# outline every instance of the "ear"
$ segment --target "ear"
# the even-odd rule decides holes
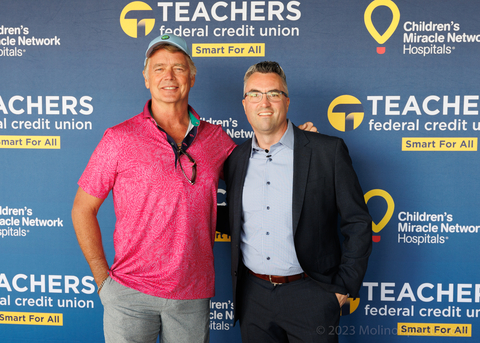
[[[191,78],[191,83],[190,87],[193,87],[195,82],[195,76],[194,74]]]
[[[145,69],[142,73],[144,78],[146,88],[149,89],[150,87],[149,88],[149,83],[148,78],[145,72]]]
[[[244,99],[243,98],[242,102],[244,109],[246,115],[246,100]]]

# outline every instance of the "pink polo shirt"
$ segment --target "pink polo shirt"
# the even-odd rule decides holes
[[[200,121],[196,137],[187,151],[197,163],[197,176],[195,185],[189,184],[178,165],[175,168],[175,155],[163,131],[159,130],[150,115],[147,102],[142,113],[114,127],[107,129],[79,181],[79,186],[90,195],[104,199],[112,189],[116,220],[114,239],[115,257],[110,272],[112,278],[123,285],[150,295],[172,299],[200,299],[214,296],[214,265],[213,248],[216,224],[217,189],[224,162],[235,146],[234,142],[219,126]],[[190,108],[191,112],[198,118],[194,110]]]

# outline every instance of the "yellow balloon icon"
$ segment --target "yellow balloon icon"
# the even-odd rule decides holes
[[[393,199],[388,192],[380,189],[374,189],[367,192],[364,196],[366,204],[372,197],[376,196],[380,196],[386,201],[387,205],[387,210],[384,216],[381,221],[377,224],[372,221],[372,231],[375,233],[379,233],[387,224],[390,220],[394,212],[395,205]],[[375,242],[379,242],[381,237],[378,235],[374,235],[371,239]]]
[[[383,44],[389,39],[396,29],[399,23],[400,19],[400,12],[398,8],[394,2],[390,0],[375,0],[371,2],[365,11],[364,16],[364,20],[366,27],[368,31],[371,35],[379,44]],[[381,6],[386,6],[391,10],[392,14],[392,20],[389,26],[385,32],[381,35],[374,26],[372,20],[372,14],[375,9]],[[382,55],[385,51],[385,47],[378,47],[377,52]]]

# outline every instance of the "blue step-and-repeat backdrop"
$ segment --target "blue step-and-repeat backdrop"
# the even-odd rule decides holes
[[[91,273],[77,242],[70,215],[77,182],[105,129],[138,114],[150,95],[142,76],[145,49],[151,40],[162,33],[173,33],[184,37],[191,48],[198,73],[189,101],[204,120],[220,125],[239,144],[253,135],[241,106],[244,71],[251,65],[262,60],[277,60],[286,71],[291,99],[289,117],[296,125],[311,120],[321,132],[343,138],[348,146],[373,218],[373,250],[359,299],[351,299],[344,309],[339,328],[317,327],[319,333],[339,333],[341,342],[480,342],[480,287],[479,268],[480,218],[478,137],[480,129],[480,3],[475,0],[425,0],[175,1],[111,1],[103,0],[63,1],[1,0],[0,9],[0,342],[103,342],[102,308]],[[216,295],[211,302],[211,342],[240,342],[239,327],[233,327],[228,237],[218,235],[215,247]],[[111,198],[100,209],[99,218],[108,260],[114,261],[112,236],[115,220]],[[220,186],[218,203],[223,206],[225,190]]]

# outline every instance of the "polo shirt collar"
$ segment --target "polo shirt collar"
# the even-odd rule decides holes
[[[194,126],[198,127],[200,123],[200,118],[199,116],[193,108],[189,105],[188,108],[190,123]],[[153,115],[151,111],[151,100],[152,102],[151,98],[144,106],[143,115],[144,118],[153,119]],[[191,128],[189,127],[188,133],[189,132]]]

